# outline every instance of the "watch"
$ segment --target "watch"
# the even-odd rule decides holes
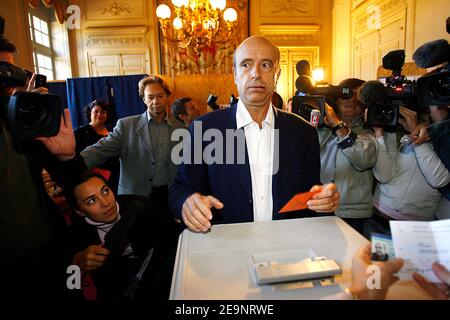
[[[357,134],[355,133],[350,129],[349,128],[349,132],[347,136],[337,143],[338,148],[342,149],[342,150],[352,146],[357,138]]]
[[[343,121],[341,121],[341,122],[332,128],[332,132],[335,136],[336,134],[336,132],[340,129],[344,127],[345,127],[345,125]]]

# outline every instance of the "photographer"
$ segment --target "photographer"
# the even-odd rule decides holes
[[[65,110],[65,120],[61,119],[59,133],[52,137],[41,137],[34,140],[20,140],[14,135],[6,115],[6,110],[10,96],[14,91],[15,87],[7,72],[2,72],[0,80],[0,106],[1,110],[0,125],[0,200],[0,281],[2,285],[1,298],[41,298],[60,297],[64,289],[66,279],[63,256],[61,248],[65,231],[65,223],[62,216],[46,193],[41,173],[44,167],[59,182],[70,174],[75,174],[83,164],[75,155],[75,142],[68,110]],[[16,47],[5,38],[0,35],[0,60],[2,71],[7,68],[16,68],[13,64]]]
[[[412,136],[415,142],[424,141],[430,138],[435,151],[448,170],[450,170],[450,117],[449,106],[444,103],[441,105],[429,105],[432,124],[428,127],[424,124],[419,124],[412,134]],[[438,76],[450,70],[450,66],[448,62],[450,54],[450,46],[445,38],[426,43],[419,47],[414,53],[413,58],[417,66],[425,68],[427,72],[427,76]],[[450,218],[450,182],[448,184],[438,189],[443,196],[438,209],[435,214],[439,219]],[[437,90],[435,81],[430,89]],[[448,102],[448,93],[445,100]],[[445,80],[441,82],[445,85]],[[447,86],[448,84],[448,76],[447,78]]]
[[[363,107],[354,94],[351,99],[338,99],[336,113],[330,106],[326,105],[324,122],[326,126],[319,127],[318,132],[319,136],[321,161],[321,182],[326,183],[334,182],[341,193],[341,204],[335,213],[342,218],[355,229],[363,235],[366,220],[372,215],[372,189],[373,177],[371,169],[375,164],[377,156],[375,141],[371,133],[363,128],[364,123],[362,117]],[[364,82],[363,80],[353,78],[342,81],[339,85],[348,87],[355,92]]]
[[[414,132],[417,127],[417,113],[404,107],[400,107],[400,114],[403,118],[399,122],[404,131],[400,129],[396,133],[385,132],[383,128],[374,126],[373,128],[376,138],[378,150],[377,162],[373,170],[375,177],[378,181],[374,196],[374,219],[381,232],[389,233],[389,220],[433,220],[435,211],[439,203],[441,196],[437,189],[449,183],[450,179],[450,174],[433,149],[431,143],[409,143],[403,139],[399,147],[397,135],[401,136],[405,133],[409,134]]]

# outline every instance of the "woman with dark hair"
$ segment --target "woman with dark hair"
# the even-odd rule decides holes
[[[121,195],[117,198],[102,175],[90,172],[84,172],[68,185],[65,190],[66,200],[75,212],[72,223],[68,232],[68,246],[66,250],[68,263],[79,266],[82,272],[91,274],[98,293],[97,299],[109,300],[137,298],[164,299],[168,298],[175,254],[177,239],[169,236],[177,230],[177,223],[162,209],[157,206],[147,197],[132,195]],[[138,287],[136,280],[141,280]]]
[[[89,123],[75,130],[76,145],[77,151],[81,152],[83,150],[88,146],[93,144],[97,142],[102,138],[108,135],[109,132],[106,126],[110,119],[109,105],[106,101],[102,100],[95,100],[85,107],[84,112]]]
[[[89,121],[87,125],[82,126],[75,130],[76,148],[79,153],[87,147],[96,143],[101,139],[108,136],[109,132],[107,128],[108,125],[111,121],[111,111],[107,101],[96,99],[89,104],[84,110],[86,116]],[[118,158],[116,157],[108,160],[104,163],[98,166],[98,168],[109,171],[111,174],[108,180],[114,192],[117,191],[119,175],[120,171]]]

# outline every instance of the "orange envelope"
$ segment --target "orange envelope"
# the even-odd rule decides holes
[[[316,190],[318,191],[306,192],[297,194],[290,200],[288,202],[279,212],[279,213],[283,213],[287,212],[300,210],[308,208],[306,203],[311,199],[312,199],[315,194],[320,192],[320,190]]]

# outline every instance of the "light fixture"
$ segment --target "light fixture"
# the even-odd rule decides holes
[[[312,73],[312,77],[316,83],[317,81],[318,83],[323,82],[324,78],[324,67],[322,66],[315,66],[317,67],[313,67]]]
[[[156,14],[159,19],[163,36],[169,40],[177,42],[180,48],[185,48],[193,46],[196,53],[200,56],[202,48],[209,47],[214,44],[226,42],[232,34],[237,20],[237,12],[232,8],[225,9],[226,5],[226,0],[171,0],[175,13],[175,17],[171,21],[172,12],[170,8],[167,4],[160,4],[156,10]]]

